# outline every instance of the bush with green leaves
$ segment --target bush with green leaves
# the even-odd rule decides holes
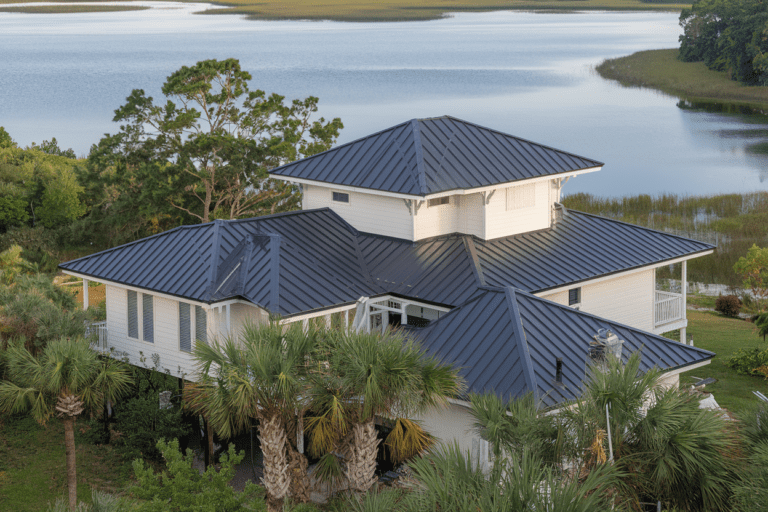
[[[174,439],[185,436],[190,433],[190,426],[185,420],[179,403],[165,410],[159,407],[159,394],[164,391],[170,391],[178,396],[178,379],[159,370],[159,358],[154,358],[152,368],[131,367],[133,372],[134,386],[129,397],[114,405],[114,422],[111,429],[115,433],[111,442],[121,451],[126,459],[130,460],[137,457],[160,459],[161,455],[156,446],[158,439]]]
[[[135,509],[139,512],[187,512],[214,511],[218,512],[241,511],[246,504],[253,510],[264,510],[263,489],[248,481],[242,492],[237,492],[229,485],[235,474],[235,467],[244,458],[244,452],[236,453],[234,446],[230,445],[227,454],[221,456],[221,468],[217,471],[214,466],[209,466],[203,474],[193,466],[195,456],[190,449],[182,456],[177,439],[167,442],[161,440],[156,444],[165,461],[165,470],[159,473],[139,459],[134,460],[133,467],[137,483],[130,489],[133,496],[144,501]]]
[[[70,509],[65,499],[61,498],[48,507],[48,512],[128,512],[134,509],[125,499],[94,489],[92,491],[92,504],[80,502],[75,510]]]
[[[743,302],[735,295],[720,295],[716,300],[715,307],[715,311],[719,312],[724,315],[730,317],[738,317]]]
[[[762,376],[763,374],[757,369],[768,364],[768,349],[762,350],[759,348],[753,348],[748,350],[742,349],[737,350],[731,358],[725,361],[725,365],[739,373],[745,375]]]

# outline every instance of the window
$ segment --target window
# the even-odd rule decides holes
[[[347,193],[337,192],[333,192],[332,195],[333,201],[336,202],[344,203],[349,204],[350,200],[349,194]]]
[[[152,343],[154,342],[153,315],[153,296],[146,294],[142,294],[143,318],[143,340]]]
[[[578,309],[581,303],[581,288],[574,288],[569,290],[568,295],[568,300],[569,306],[574,306]]]
[[[153,295],[141,294],[132,290],[127,290],[127,317],[128,337],[145,341],[150,343],[154,343]],[[139,321],[139,313],[138,309],[139,295],[141,296],[141,304],[142,308],[141,315],[141,324]]]
[[[187,352],[191,352],[192,348],[191,329],[190,305],[179,301],[179,347],[181,351]]]
[[[533,207],[535,206],[535,200],[536,184],[529,184],[527,185],[517,186],[506,189],[506,209],[507,211]]]
[[[195,332],[196,340],[207,344],[207,315],[205,310],[200,306],[195,306]]]
[[[138,323],[137,293],[137,292],[128,289],[127,294],[127,308],[128,330],[128,337],[137,339],[139,338]]]
[[[427,207],[431,207],[443,205],[449,205],[450,203],[450,196],[446,196],[434,199],[430,199],[429,198]]]

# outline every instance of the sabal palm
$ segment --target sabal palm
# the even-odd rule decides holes
[[[273,321],[268,324],[246,326],[240,340],[228,339],[221,343],[197,344],[194,353],[197,364],[198,382],[185,387],[185,400],[192,409],[204,415],[220,435],[229,437],[250,428],[252,418],[259,419],[258,430],[264,457],[264,470],[263,483],[267,492],[267,502],[271,510],[277,510],[289,491],[290,481],[288,454],[291,449],[286,430],[287,422],[303,409],[302,397],[307,384],[306,376],[315,338],[313,331],[305,334],[298,324],[288,328]]]
[[[7,413],[30,412],[37,421],[44,424],[54,415],[60,417],[64,426],[65,438],[69,507],[74,509],[77,500],[76,459],[74,432],[74,424],[77,416],[86,411],[97,411],[102,408],[105,400],[114,401],[128,392],[131,381],[130,373],[123,364],[111,359],[99,357],[89,346],[87,340],[64,338],[49,343],[38,357],[34,357],[27,349],[18,344],[9,346],[6,355],[6,380],[0,383],[0,412]]]
[[[324,370],[315,373],[311,392],[313,416],[309,419],[310,447],[315,454],[326,453],[333,450],[345,452],[345,475],[352,489],[362,492],[367,491],[375,481],[376,456],[379,442],[374,419],[378,416],[395,419],[394,429],[386,441],[392,451],[401,458],[407,458],[422,450],[428,444],[429,438],[409,417],[443,403],[460,392],[462,383],[452,368],[425,354],[416,343],[398,332],[388,331],[384,335],[346,331],[327,331],[323,337],[322,356],[325,360]]]

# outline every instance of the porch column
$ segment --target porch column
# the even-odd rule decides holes
[[[89,307],[89,282],[87,279],[83,279],[83,310],[87,310]]]
[[[683,260],[682,264],[681,275],[682,303],[682,318],[687,320],[687,261]],[[680,329],[680,339],[684,344],[688,344],[687,337],[687,329],[684,327]]]
[[[326,328],[330,329],[332,323],[331,316],[332,315],[328,314],[324,316],[325,320],[325,324]]]
[[[349,309],[346,309],[344,313],[344,328],[347,329],[349,328]]]
[[[227,304],[226,307],[226,331],[227,331],[226,335],[227,337],[231,336],[231,304]]]
[[[401,325],[407,325],[407,311],[406,313],[407,307],[407,303],[403,302],[401,302]]]

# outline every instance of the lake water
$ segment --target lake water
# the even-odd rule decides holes
[[[436,21],[397,23],[278,22],[252,21],[233,15],[203,16],[192,14],[209,6],[154,2],[150,11],[50,15],[0,13],[0,122],[21,145],[56,137],[62,147],[84,154],[105,133],[118,131],[110,118],[133,88],[142,88],[158,99],[164,78],[180,67],[203,59],[235,57],[254,75],[253,87],[291,97],[319,96],[321,116],[343,118],[342,143],[412,118],[450,115],[605,162],[603,171],[570,180],[566,192],[587,191],[601,195],[674,192],[687,195],[768,190],[768,157],[749,151],[751,146],[768,141],[768,117],[756,114],[724,113],[719,107],[678,106],[678,100],[654,91],[623,87],[600,78],[592,68],[604,59],[647,49],[675,47],[680,30],[674,13],[461,13]]]

